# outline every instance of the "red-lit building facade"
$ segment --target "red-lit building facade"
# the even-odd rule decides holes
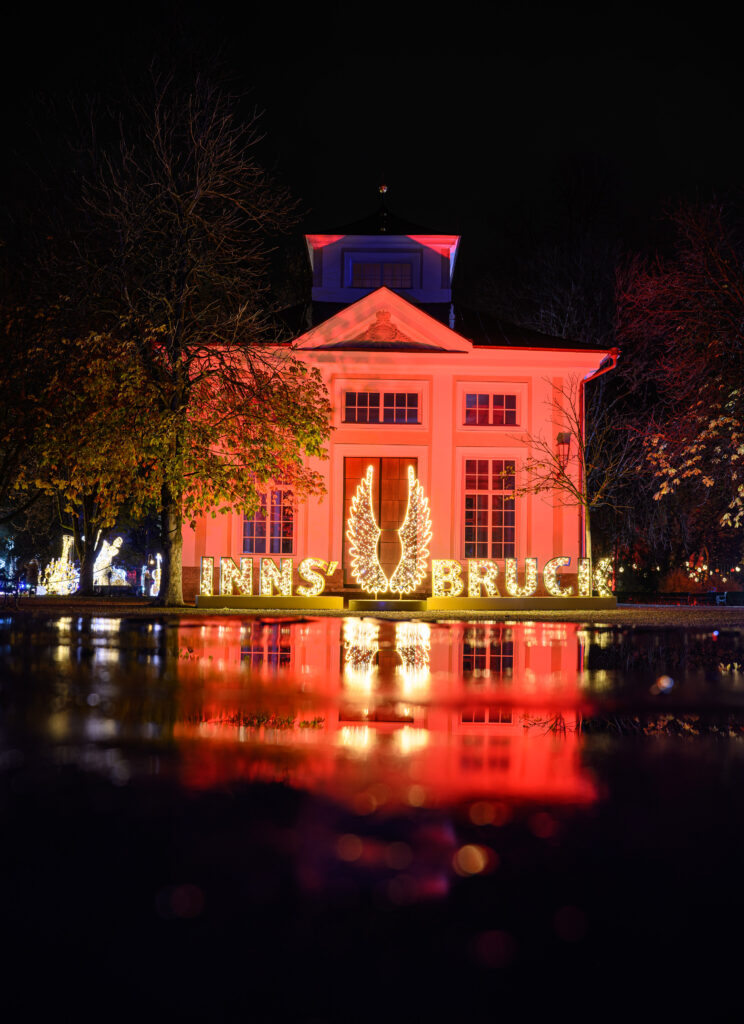
[[[368,466],[375,467],[374,513],[382,532],[378,558],[388,577],[401,555],[397,532],[406,510],[408,466],[412,466],[429,499],[433,529],[430,558],[494,559],[537,557],[540,568],[553,556],[569,555],[574,572],[581,545],[580,511],[546,495],[517,495],[532,437],[541,436],[556,444],[565,427],[550,408],[551,395],[572,380],[583,381],[597,371],[608,352],[577,346],[454,309],[451,284],[460,242],[459,235],[409,233],[385,221],[340,234],[305,236],[313,277],[311,325],[296,340],[296,352],[323,375],[333,406],[329,459],[316,465],[324,478],[327,494],[298,507],[279,485],[267,495],[264,508],[252,519],[231,515],[203,519],[184,532],[184,588],[187,598],[196,592],[201,557],[245,557],[315,557],[339,563],[326,591],[338,593],[355,585],[350,575],[346,521],[351,499]]]

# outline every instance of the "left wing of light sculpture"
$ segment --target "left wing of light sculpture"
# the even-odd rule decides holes
[[[351,572],[355,580],[365,592],[374,594],[388,592],[388,580],[380,564],[377,552],[377,547],[381,532],[377,525],[374,515],[372,497],[373,467],[369,466],[352,499],[347,526],[347,536],[350,542]]]
[[[413,592],[426,576],[429,551],[428,546],[431,540],[431,519],[428,501],[424,494],[423,487],[415,477],[413,468],[408,466],[408,503],[404,521],[398,530],[401,546],[401,558],[390,579],[389,587],[392,592],[397,592],[402,595]]]

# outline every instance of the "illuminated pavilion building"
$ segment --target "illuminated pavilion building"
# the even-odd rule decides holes
[[[329,460],[316,463],[325,480],[326,495],[297,506],[278,481],[253,519],[234,514],[203,519],[184,530],[184,591],[187,601],[198,591],[201,558],[255,559],[268,558],[292,557],[295,564],[310,556],[338,563],[325,592],[342,593],[357,589],[351,574],[346,522],[352,498],[370,465],[374,472],[372,504],[380,531],[379,561],[388,579],[400,556],[399,528],[406,512],[408,467],[412,467],[429,500],[433,530],[430,559],[494,559],[504,580],[504,559],[516,558],[522,574],[525,557],[537,558],[540,566],[559,554],[571,559],[568,575],[575,575],[583,534],[580,509],[554,500],[551,494],[518,496],[531,437],[542,436],[557,446],[567,441],[566,429],[549,406],[553,389],[586,379],[607,366],[609,352],[542,335],[454,307],[451,284],[461,239],[457,234],[428,234],[396,220],[384,209],[378,215],[338,233],[305,235],[313,277],[311,325],[295,341],[298,356],[321,371],[333,406]],[[430,594],[430,577],[419,589]]]

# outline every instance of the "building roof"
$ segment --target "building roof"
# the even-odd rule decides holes
[[[378,208],[368,215],[353,222],[331,228],[325,225],[321,228],[313,223],[311,216],[305,228],[305,234],[331,235],[354,235],[359,236],[380,234],[397,236],[423,235],[460,234],[449,229],[444,230],[440,227],[435,230],[406,220],[389,210],[387,204],[383,202]]]
[[[501,320],[486,312],[465,307],[457,303],[427,304],[411,304],[469,341],[476,347],[480,346],[570,350],[605,351],[605,347],[548,335]],[[304,304],[284,311],[284,318],[289,334],[295,338],[333,318],[337,314],[348,307],[348,303],[328,303],[317,302]],[[371,348],[374,339],[369,339],[363,346],[356,343],[356,339],[348,339],[331,346],[335,348],[353,349],[362,347]],[[373,346],[379,348],[404,350],[405,344],[399,339],[375,342]],[[421,350],[421,344],[415,344],[415,350]],[[430,350],[435,351],[440,347],[433,345]]]

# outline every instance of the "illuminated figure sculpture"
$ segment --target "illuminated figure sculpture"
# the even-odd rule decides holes
[[[105,540],[94,564],[93,577],[94,586],[125,586],[127,582],[125,570],[113,567],[113,561],[121,548],[122,538],[118,536],[112,543]]]
[[[62,543],[62,552],[61,557],[50,562],[42,574],[37,593],[41,595],[46,594],[62,596],[72,594],[77,590],[79,581],[79,573],[73,564],[71,559],[73,539],[71,535],[64,535]]]

